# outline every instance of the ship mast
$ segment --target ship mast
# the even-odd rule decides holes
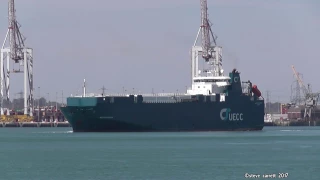
[[[86,97],[86,80],[84,78],[83,87],[83,97]]]
[[[99,90],[102,90],[102,96],[106,95],[105,94],[105,90],[107,90],[104,86]]]

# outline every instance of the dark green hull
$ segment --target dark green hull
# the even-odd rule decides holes
[[[133,132],[156,131],[235,131],[262,130],[264,126],[264,100],[260,99],[255,96],[249,96],[242,93],[241,84],[238,82],[233,82],[224,101],[220,102],[220,95],[212,96],[202,96],[204,95],[188,96],[191,98],[174,97],[166,97],[172,101],[153,101],[161,97],[146,97],[139,95],[135,97],[132,95],[128,97],[113,96],[101,97],[71,97],[67,99],[67,107],[61,107],[62,112],[71,125],[74,132]],[[146,101],[147,98],[151,99],[152,101]],[[177,99],[174,101],[171,99]]]
[[[237,108],[238,112],[243,112],[243,121],[226,121],[220,119],[220,112],[221,108],[228,107],[227,104],[219,107],[219,104],[209,103],[198,103],[156,104],[124,104],[120,103],[117,105],[99,105],[95,107],[82,107],[81,110],[76,107],[64,107],[62,110],[72,127],[74,132],[107,132],[150,131],[221,131],[244,130],[260,130],[264,127],[263,116],[263,109],[259,109],[258,107],[244,108]],[[250,105],[244,103],[243,107]],[[68,115],[70,112],[75,112],[71,115]],[[262,121],[258,121],[260,120],[262,115]]]

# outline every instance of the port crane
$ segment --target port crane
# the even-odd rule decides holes
[[[222,47],[218,46],[216,42],[217,36],[214,35],[212,29],[211,30],[212,23],[209,21],[208,14],[207,0],[200,0],[201,10],[201,23],[193,46],[192,53],[192,63],[193,67],[192,72],[192,77],[207,76],[223,76],[222,61]],[[202,70],[199,69],[199,64],[198,55],[202,54],[202,58],[206,61],[204,62],[210,67],[205,67],[204,66]],[[197,46],[198,36],[199,38],[200,32],[201,34],[201,46]]]
[[[229,84],[230,77],[224,75],[224,71],[222,65],[222,47],[217,45],[217,37],[213,33],[211,27],[211,23],[208,17],[208,9],[207,0],[200,0],[201,12],[201,17],[200,26],[198,30],[197,35],[191,50],[191,66],[192,72],[191,77],[191,88],[187,89],[187,94],[203,94],[208,95],[218,93],[224,93],[227,88]],[[201,35],[201,43],[198,44],[198,40]]]
[[[9,101],[10,79],[10,74],[15,73],[24,73],[24,115],[28,115],[32,116],[34,100],[33,95],[34,88],[33,87],[33,49],[25,46],[25,40],[26,40],[20,31],[20,25],[16,19],[15,0],[8,0],[8,29],[2,46],[0,50],[0,101],[1,115],[4,115],[3,108],[3,100],[5,99]],[[13,68],[16,63],[19,67],[18,69]],[[12,65],[12,70],[10,69],[10,65]],[[20,67],[23,67],[21,71]]]
[[[304,114],[304,119],[309,118],[310,121],[312,117],[312,112],[313,112],[315,107],[317,107],[318,99],[319,101],[319,96],[320,92],[314,93],[312,91],[310,84],[307,85],[307,88],[304,84],[302,80],[295,69],[295,68],[292,64],[292,68],[294,75],[298,82],[304,96],[305,107]]]

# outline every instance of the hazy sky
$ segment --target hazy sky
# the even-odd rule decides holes
[[[60,100],[62,89],[65,97],[80,90],[84,78],[86,78],[89,92],[101,92],[100,88],[104,85],[110,92],[122,92],[122,86],[130,92],[134,88],[143,92],[151,92],[153,87],[156,92],[184,91],[190,84],[190,59],[189,52],[194,40],[200,24],[200,0],[124,0],[120,1],[92,0],[88,1],[70,0],[45,1],[41,0],[16,0],[17,19],[22,26],[21,31],[27,38],[26,44],[34,49],[34,80],[36,91],[34,96],[38,97],[38,87],[40,86],[42,97],[50,93],[50,99],[54,100],[58,91]],[[209,15],[213,26],[214,33],[218,35],[218,44],[223,46],[225,72],[230,72],[235,66],[242,74],[242,80],[250,80],[259,87],[264,94],[266,90],[271,90],[271,100],[289,101],[291,84],[294,80],[291,65],[295,65],[296,69],[302,74],[306,83],[311,83],[314,91],[320,90],[320,84],[317,78],[320,65],[319,45],[320,41],[320,0],[314,0],[251,0],[208,0]],[[7,28],[7,0],[0,0],[0,40],[3,42]],[[11,80],[11,96],[23,89],[23,74],[13,74]]]

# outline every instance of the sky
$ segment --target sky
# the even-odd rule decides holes
[[[151,93],[152,89],[156,92],[184,92],[191,83],[190,51],[200,25],[200,0],[180,0],[125,0],[119,1],[93,0],[89,1],[63,0],[48,1],[38,0],[15,0],[17,21],[22,25],[20,30],[27,39],[26,46],[34,48],[34,85],[36,99],[40,95],[55,101],[56,96],[61,101],[63,91],[63,98],[82,91],[81,86],[85,77],[87,84],[87,92],[100,93],[103,86],[111,93],[120,93],[125,89],[129,91]],[[320,1],[316,0],[221,0],[208,0],[208,11],[210,20],[213,24],[212,29],[218,37],[217,43],[223,47],[223,66],[226,72],[230,72],[235,66],[241,73],[243,81],[249,80],[256,84],[266,98],[266,91],[270,91],[270,100],[285,102],[290,101],[291,86],[294,81],[291,65],[294,65],[297,71],[302,74],[305,84],[311,83],[313,91],[320,91],[320,84],[317,78],[317,73],[320,66],[319,44],[320,40]],[[0,0],[0,40],[3,41],[7,30],[7,0]],[[23,74],[13,74],[10,81],[11,98],[17,93],[23,89]]]

